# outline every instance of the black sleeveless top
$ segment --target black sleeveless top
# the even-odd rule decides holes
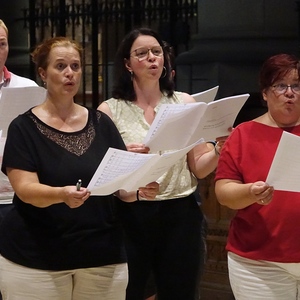
[[[13,203],[15,207],[5,218],[0,227],[0,249],[1,255],[15,263],[28,267],[49,270],[63,270],[92,267],[124,262],[126,261],[123,245],[122,233],[115,209],[115,200],[112,195],[102,196],[92,196],[79,208],[71,209],[65,203],[55,204],[45,208],[39,208],[24,202],[14,195]],[[75,185],[78,179],[82,179],[82,187],[87,186],[108,148],[112,147],[127,150],[117,129],[108,116],[99,111],[89,109],[88,121],[84,129],[77,132],[62,132],[49,126],[36,117],[30,110],[13,120],[9,128],[3,157],[2,170],[5,174],[7,167],[24,170],[37,173],[41,184],[53,186]]]

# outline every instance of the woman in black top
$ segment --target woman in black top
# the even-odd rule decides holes
[[[47,40],[36,48],[32,55],[40,76],[47,87],[47,96],[45,101],[16,118],[10,125],[3,157],[2,171],[7,174],[15,191],[14,201],[15,209],[9,213],[2,223],[0,229],[0,288],[4,298],[13,296],[17,299],[60,299],[64,300],[73,299],[124,299],[127,280],[127,267],[123,245],[121,229],[115,214],[115,200],[113,195],[101,196],[90,196],[90,192],[83,186],[87,186],[108,148],[126,149],[121,137],[111,120],[104,113],[75,104],[73,99],[79,88],[82,73],[81,60],[81,47],[75,42],[63,37],[58,37]],[[141,196],[153,199],[158,191],[158,185],[154,183],[140,189]],[[117,196],[124,201],[136,201],[136,192],[118,191]],[[78,192],[75,185],[79,177],[82,181],[82,188]]]

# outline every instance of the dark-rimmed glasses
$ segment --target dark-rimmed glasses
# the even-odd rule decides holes
[[[130,56],[132,56],[136,58],[140,61],[147,59],[149,54],[149,52],[150,50],[152,54],[157,57],[162,57],[163,55],[163,50],[161,46],[155,46],[151,48],[142,47],[134,50],[130,53]],[[134,55],[131,54],[134,53]]]
[[[278,94],[283,94],[288,90],[286,89],[291,88],[292,92],[296,94],[300,94],[300,83],[297,83],[289,85],[281,83],[280,84],[276,84],[272,86],[273,90]]]

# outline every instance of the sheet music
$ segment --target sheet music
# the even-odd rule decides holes
[[[195,102],[203,102],[208,103],[214,100],[216,96],[219,86],[217,86],[215,87],[210,89],[202,92],[192,94],[191,96],[197,101]]]
[[[131,191],[136,190],[140,187],[144,186],[151,182],[155,181],[169,169],[173,165],[197,144],[204,142],[204,140],[200,140],[190,146],[177,151],[168,152],[160,156],[159,154],[144,154],[125,151],[113,148],[109,148],[102,161],[96,171],[87,188],[90,190],[92,195],[106,195],[111,194],[120,189],[123,189],[127,191]]]
[[[213,140],[218,137],[228,135],[228,130],[233,124],[238,113],[248,98],[249,94],[228,97],[208,103],[208,104],[202,102],[183,104],[163,104],[159,110],[143,142],[147,146],[154,152],[163,150],[178,149],[185,147],[201,138],[208,140]]]
[[[235,120],[239,112],[247,100],[250,95],[248,94],[244,94],[235,96],[223,98],[209,103],[205,112],[201,118],[199,124],[196,129],[191,139],[193,141],[201,137],[208,141],[209,140],[213,140],[218,137],[225,136],[229,135],[228,129],[233,126]]]
[[[42,103],[45,99],[46,95],[46,91],[43,87],[33,86],[27,87],[2,87],[2,95],[0,101],[0,128],[3,132],[2,135],[6,137],[7,135],[7,131],[8,127],[12,120],[32,107]]]
[[[294,192],[300,192],[300,158],[299,154],[300,144],[300,137],[290,133],[284,131],[282,135],[274,157],[266,181],[269,185],[273,186],[275,190],[282,190]]]
[[[163,104],[160,108],[143,142],[147,147],[148,145],[153,152],[173,149],[179,149],[188,146],[191,136],[201,117],[206,110],[207,104],[202,102],[197,103],[181,104]]]
[[[109,148],[100,165],[97,171],[97,175],[93,177],[90,183],[88,188],[93,192],[91,185],[95,187],[100,187],[113,182],[114,187],[113,191],[119,190],[119,184],[121,185],[126,178],[122,177],[126,177],[144,165],[150,160],[153,160],[158,155],[154,154],[142,155],[138,153],[129,152],[113,148]]]

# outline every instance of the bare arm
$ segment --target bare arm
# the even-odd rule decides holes
[[[203,178],[205,177],[215,170],[216,167],[218,162],[218,156],[215,151],[213,145],[208,143],[203,143],[196,146],[188,153],[187,158],[188,164],[191,172],[198,178]]]
[[[222,150],[224,143],[228,136],[216,138],[217,142],[215,146],[211,143],[200,144],[193,148],[188,154],[187,158],[189,167],[191,171],[199,179],[203,178],[207,176],[216,169],[218,162],[219,156]]]
[[[251,205],[255,203],[262,205],[266,205],[270,203],[272,199],[273,195],[274,189],[266,183],[262,181],[256,181],[258,182],[244,184],[239,181],[225,179],[221,179],[216,182],[215,186],[215,190],[217,198],[219,203],[232,209],[242,209]]]
[[[30,172],[18,169],[7,168],[7,174],[11,184],[15,192],[22,201],[26,203],[32,204],[34,206],[44,208],[42,207],[47,207],[53,204],[61,203],[65,203],[71,208],[75,208],[80,206],[90,197],[90,192],[85,188],[81,188],[78,192],[75,185],[74,186],[54,187],[40,183],[36,172]]]

